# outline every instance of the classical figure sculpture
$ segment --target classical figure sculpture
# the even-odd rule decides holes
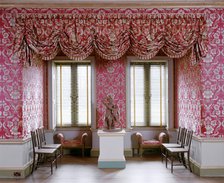
[[[105,118],[105,122],[107,126],[107,130],[112,131],[113,131],[114,128],[115,130],[115,124],[117,123],[121,126],[119,119],[119,109],[117,105],[115,104],[114,103],[113,99],[109,94],[108,96],[104,98],[103,103],[106,107]]]

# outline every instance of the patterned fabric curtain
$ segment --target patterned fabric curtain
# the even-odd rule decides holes
[[[76,60],[82,60],[89,56],[94,50],[104,59],[111,60],[115,60],[123,56],[129,50],[135,55],[142,59],[149,59],[155,56],[161,50],[168,56],[172,58],[179,58],[183,56],[189,51],[193,51],[195,58],[198,60],[206,55],[207,47],[206,18],[201,14],[128,14],[119,14],[114,13],[105,15],[91,14],[82,15],[60,14],[21,14],[17,15],[15,29],[16,33],[15,44],[15,50],[18,51],[20,56],[25,56],[27,60],[32,60],[36,54],[44,60],[51,60],[57,55],[60,50],[71,59]]]

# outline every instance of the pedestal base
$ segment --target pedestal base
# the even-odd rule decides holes
[[[99,160],[98,163],[98,168],[121,168],[121,169],[126,167],[126,161],[125,160],[123,161],[105,161]]]
[[[124,155],[124,138],[125,132],[124,130],[117,132],[109,132],[101,130],[98,130],[98,135],[100,139],[100,154],[98,160],[98,167],[101,168],[125,168],[126,166],[126,161]]]

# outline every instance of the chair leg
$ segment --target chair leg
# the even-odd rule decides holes
[[[142,157],[143,151],[142,147],[141,149],[140,147],[139,153],[140,157]]]
[[[84,152],[85,154],[84,150],[85,151],[84,147],[82,147],[82,157],[84,157]]]
[[[132,148],[132,155],[134,158],[135,152],[135,148]]]
[[[168,151],[165,152],[165,157],[166,167],[167,169],[168,157]]]
[[[165,156],[165,148],[162,148],[161,146],[161,160],[163,164],[163,160]]]
[[[33,157],[33,161],[31,175],[33,173],[35,166],[35,160],[36,158],[34,153]]]
[[[61,155],[64,156],[64,149],[65,148],[61,147]]]
[[[171,155],[171,173],[173,173],[173,155]]]
[[[53,173],[53,162],[51,162],[51,176]]]
[[[186,169],[187,167],[185,160],[184,153],[181,153],[181,156],[182,162],[185,167]]]
[[[189,152],[187,156],[188,156],[188,164],[190,172],[192,172],[190,161]]]
[[[137,148],[137,155],[140,156],[140,148]]]
[[[57,158],[58,160],[57,154],[57,150],[55,153],[55,161],[54,159],[55,163],[56,169],[57,167]]]

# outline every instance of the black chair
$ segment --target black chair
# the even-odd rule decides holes
[[[41,164],[50,163],[51,170],[51,174],[53,174],[53,164],[55,164],[57,169],[57,154],[56,152],[57,150],[53,148],[41,148],[38,144],[38,139],[36,131],[31,131],[31,135],[33,151],[33,161],[31,174],[33,173],[34,169],[38,169],[36,168]]]
[[[187,154],[188,167],[189,167],[190,172],[192,172],[190,164],[190,150],[191,144],[193,133],[193,131],[192,130],[188,130],[186,134],[186,136],[183,147],[179,147],[167,148],[166,155],[166,168],[167,166],[167,162],[170,161],[171,163],[171,173],[173,173],[173,166],[178,166],[182,165],[186,167],[187,169],[187,165],[185,159],[185,154]],[[174,161],[177,156],[178,160],[178,163],[174,164]],[[181,157],[181,161],[180,162],[179,157]]]

